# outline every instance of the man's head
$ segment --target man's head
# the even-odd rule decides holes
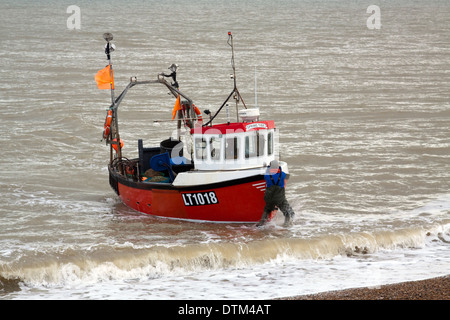
[[[270,166],[269,166],[271,174],[272,173],[277,173],[279,169],[280,165],[279,167],[279,162],[277,160],[273,160],[270,162]]]
[[[176,72],[178,67],[178,65],[176,64],[172,64],[168,69],[172,71],[172,72]]]

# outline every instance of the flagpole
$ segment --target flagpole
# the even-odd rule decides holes
[[[110,73],[110,79],[113,79],[113,70],[110,53],[111,55],[111,53],[114,49],[111,44],[110,41],[113,40],[113,35],[110,33],[105,33],[104,32],[103,37],[107,42],[106,46],[105,47],[105,54],[107,55],[107,59],[110,67],[109,71]],[[114,99],[114,88],[112,80],[110,83],[111,89],[111,98],[112,106],[114,107],[115,102]]]
[[[110,133],[111,134],[110,159],[112,163],[113,159],[112,153],[113,145],[114,143],[116,146],[117,157],[120,161],[122,157],[120,138],[118,124],[118,120],[117,111],[115,108],[114,90],[113,67],[112,69],[111,54],[114,50],[114,48],[110,42],[113,38],[113,35],[110,33],[104,33],[103,36],[107,43],[105,47],[105,52],[109,65],[110,78],[111,98],[112,103],[111,108],[113,112],[114,130],[113,127]],[[123,175],[123,167],[119,162],[119,170]]]

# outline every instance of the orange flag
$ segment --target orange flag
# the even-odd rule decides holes
[[[110,65],[109,65],[105,67],[105,68],[98,71],[95,77],[95,80],[99,89],[111,89],[111,85],[113,90],[114,89],[114,85],[113,72]]]
[[[177,99],[175,105],[172,112],[173,117],[172,120],[176,118],[175,117],[177,113],[178,110],[181,110],[180,96],[178,94]]]

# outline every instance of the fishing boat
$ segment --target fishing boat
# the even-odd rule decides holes
[[[270,162],[278,157],[278,136],[274,120],[260,120],[259,108],[247,108],[237,88],[232,33],[228,34],[228,43],[231,47],[234,88],[216,112],[203,111],[207,120],[203,120],[202,113],[188,96],[179,90],[176,74],[177,65],[171,65],[169,74],[159,73],[155,80],[140,81],[134,76],[119,96],[114,96],[114,81],[111,54],[114,49],[112,33],[104,33],[106,42],[105,51],[109,65],[97,73],[96,79],[99,89],[111,89],[111,104],[107,111],[103,135],[103,139],[110,148],[110,157],[108,167],[110,185],[125,205],[142,213],[162,217],[195,221],[242,223],[254,223],[260,220],[264,206],[264,193],[266,186],[264,175]],[[172,122],[177,124],[175,137],[162,140],[159,146],[145,147],[142,139],[137,140],[138,158],[130,159],[123,156],[123,141],[119,133],[118,116],[119,107],[129,90],[138,85],[153,85],[168,89],[175,99]],[[233,98],[236,105],[236,122],[230,120],[229,100]],[[227,114],[227,120],[223,123],[215,123],[216,116],[224,110]],[[281,167],[288,177],[288,168],[285,162],[279,161]],[[168,78],[172,78],[173,82],[169,83]],[[271,213],[272,218],[277,210]]]

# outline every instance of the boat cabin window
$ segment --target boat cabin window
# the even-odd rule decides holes
[[[221,140],[223,140],[219,137],[211,137],[209,141],[210,145],[211,160],[220,160],[221,148]]]
[[[257,132],[258,140],[258,155],[256,156],[264,156],[265,154],[266,140],[266,135],[262,134],[259,133],[261,132]]]
[[[206,140],[203,138],[196,138],[195,140],[196,158],[198,160],[202,160],[206,159],[207,152],[206,148],[207,148]]]
[[[273,132],[269,132],[268,135],[268,154],[269,156],[273,154]]]
[[[261,130],[256,130],[237,132],[236,131],[229,133],[218,132],[202,134],[194,134],[193,140],[195,168],[201,170],[227,170],[245,168],[260,167],[272,160],[276,152],[275,147],[275,134],[274,130]]]
[[[239,155],[239,147],[238,143],[239,141],[237,137],[230,137],[232,138],[227,138],[225,144],[226,142],[225,148],[226,152],[225,155],[225,159],[238,159]]]
[[[256,131],[253,133],[245,137],[245,158],[255,157],[262,156],[264,155],[265,143],[265,136],[258,131]]]
[[[204,137],[195,139],[196,159],[199,160],[206,160],[211,159],[209,160],[217,161],[221,159],[221,137]],[[209,151],[209,157],[207,156]]]

